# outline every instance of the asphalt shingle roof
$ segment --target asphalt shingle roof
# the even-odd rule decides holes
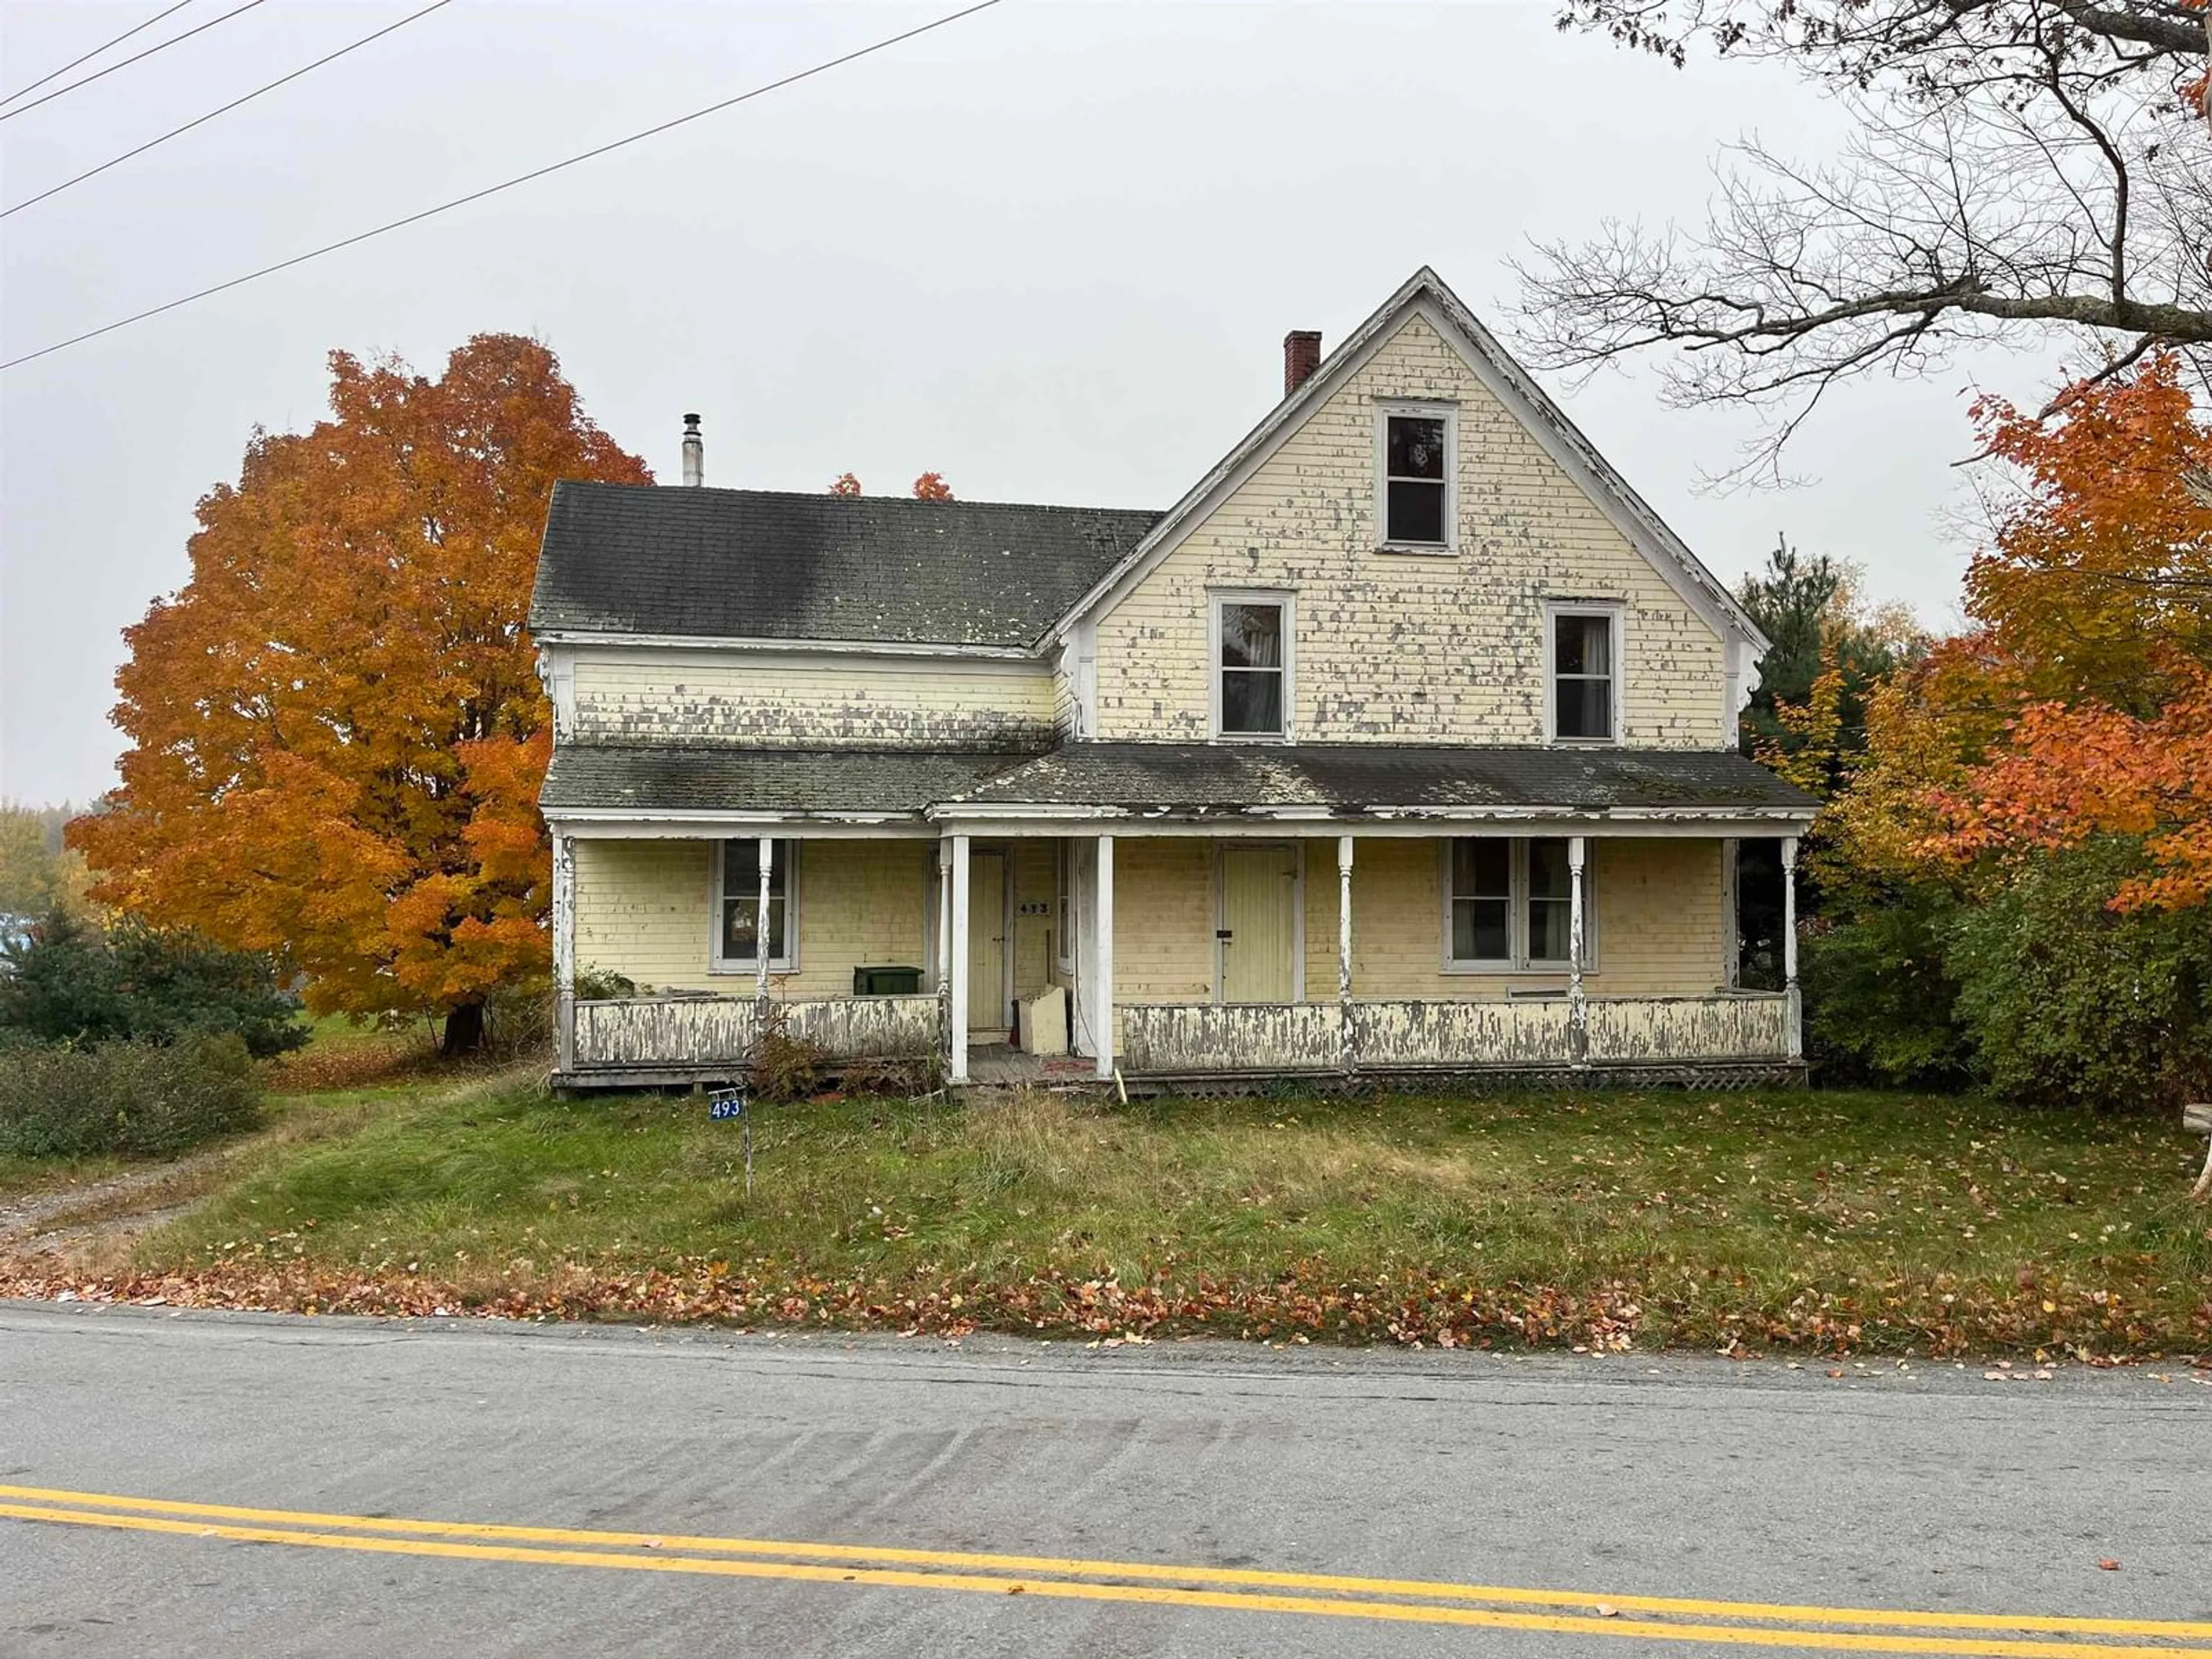
[[[1031,757],[1028,753],[955,753],[932,751],[822,750],[564,744],[557,746],[539,798],[544,811],[628,809],[677,813],[747,810],[802,812],[855,811],[917,814],[934,801],[951,798]]]
[[[959,798],[962,805],[1101,805],[1140,810],[1305,805],[1334,808],[1531,806],[1578,811],[1630,808],[1811,811],[1818,803],[1761,766],[1735,752],[1600,748],[1395,746],[1377,744],[1221,745],[1087,742],[1065,745],[981,783]]]
[[[1042,754],[760,749],[569,744],[557,749],[540,799],[546,811],[623,809],[675,813],[730,811],[919,813],[932,805],[1093,805],[1138,812],[1183,812],[1259,806],[1316,806],[1350,814],[1370,808],[1534,807],[1577,812],[1624,808],[1810,812],[1814,799],[1735,752],[1613,749],[1405,747],[1372,744],[1192,745],[1085,742]]]
[[[553,491],[528,623],[535,633],[577,630],[692,637],[808,639],[1018,647],[1030,645],[1147,533],[1161,515],[1156,512],[562,481]]]

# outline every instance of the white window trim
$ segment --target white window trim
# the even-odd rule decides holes
[[[721,952],[722,930],[720,911],[725,892],[724,867],[727,839],[751,839],[738,836],[716,840],[713,844],[709,915],[709,972],[716,974],[758,975],[757,959],[727,957]],[[801,844],[796,838],[780,836],[768,839],[787,843],[786,889],[787,915],[785,954],[769,957],[769,970],[772,974],[797,972],[799,962]]]
[[[1376,404],[1374,434],[1374,530],[1377,550],[1386,553],[1449,557],[1459,551],[1459,459],[1456,404],[1387,399]],[[1442,419],[1444,423],[1444,540],[1441,543],[1394,541],[1389,536],[1388,422],[1393,416]]]
[[[1562,840],[1565,837],[1505,836],[1511,847],[1508,937],[1510,956],[1503,959],[1463,959],[1454,957],[1454,903],[1452,854],[1454,841],[1484,837],[1464,836],[1443,839],[1438,843],[1441,915],[1440,971],[1445,975],[1564,976],[1571,971],[1568,961],[1530,960],[1528,956],[1528,849],[1532,839]],[[1597,839],[1587,841],[1583,875],[1583,975],[1595,975],[1599,963],[1595,872]]]
[[[1547,744],[1570,746],[1612,746],[1622,743],[1626,683],[1625,649],[1624,605],[1620,601],[1603,599],[1560,599],[1544,602],[1540,667],[1543,692],[1543,739]],[[1609,701],[1611,731],[1601,737],[1561,737],[1557,729],[1556,631],[1558,620],[1564,617],[1595,617],[1606,619],[1610,624],[1613,695]]]
[[[1208,727],[1212,741],[1221,743],[1287,744],[1293,741],[1296,724],[1297,619],[1295,590],[1275,588],[1208,589],[1208,638],[1206,668],[1208,690]],[[1282,611],[1282,730],[1278,733],[1229,732],[1222,729],[1221,687],[1222,611],[1224,605],[1278,605]]]

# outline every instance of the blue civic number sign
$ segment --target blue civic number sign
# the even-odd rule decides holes
[[[712,1091],[709,1096],[709,1119],[714,1121],[726,1121],[742,1118],[745,1115],[746,1101],[743,1091],[729,1090]]]

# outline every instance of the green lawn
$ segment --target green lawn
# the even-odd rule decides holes
[[[1869,1093],[1510,1095],[1486,1098],[1158,1100],[1121,1107],[1036,1095],[977,1107],[858,1100],[756,1109],[756,1194],[745,1200],[738,1129],[708,1121],[701,1101],[640,1097],[560,1101],[516,1079],[313,1097],[284,1113],[357,1113],[358,1128],[277,1149],[250,1174],[141,1246],[143,1268],[273,1305],[385,1308],[474,1304],[566,1314],[1148,1333],[1197,1330],[1322,1339],[1808,1347],[1898,1352],[2072,1352],[2099,1355],[2212,1351],[2212,1210],[2185,1200],[2201,1146],[2166,1123],[2023,1112],[1978,1101]]]

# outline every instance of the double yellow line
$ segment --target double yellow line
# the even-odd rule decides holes
[[[2212,1637],[2212,1623],[1787,1605],[1145,1563],[718,1537],[459,1522],[248,1508],[0,1484],[0,1516],[21,1521],[323,1549],[585,1568],[952,1591],[1673,1641],[1857,1652],[1976,1656],[2010,1659],[2089,1655],[2100,1659],[2212,1659],[2212,1648],[2172,1645]],[[2148,1638],[2115,1645],[2107,1638]]]

